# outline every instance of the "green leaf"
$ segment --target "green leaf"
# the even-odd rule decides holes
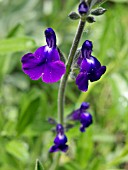
[[[113,2],[115,2],[119,3],[117,2],[122,3],[126,3],[127,2],[128,4],[128,0],[111,0]]]
[[[38,159],[37,158],[36,163],[35,170],[44,170],[43,166],[42,165]]]
[[[23,102],[21,106],[21,110],[19,118],[17,125],[17,130],[19,134],[23,132],[26,128],[33,120],[35,117],[37,113],[38,108],[40,101],[39,103],[40,99],[39,96],[38,91],[37,91],[33,89],[32,89],[30,93],[23,98]]]
[[[36,47],[36,43],[35,42],[32,38],[28,37],[20,37],[15,38],[11,38],[5,39],[0,40],[0,53],[4,53],[17,52],[31,49],[35,47]]]
[[[27,162],[29,158],[28,149],[28,148],[27,144],[21,141],[15,140],[12,141],[7,143],[6,147],[6,151],[13,156],[19,160],[23,162]]]

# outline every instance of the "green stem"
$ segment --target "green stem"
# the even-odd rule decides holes
[[[58,95],[58,114],[59,124],[60,122],[63,126],[64,118],[64,111],[65,95],[65,91],[68,78],[69,74],[71,70],[71,66],[73,61],[74,56],[78,47],[79,42],[84,29],[85,24],[86,20],[86,18],[82,18],[79,23],[77,31],[71,47],[70,52],[68,58],[68,60],[66,66],[66,72],[64,76],[62,78],[60,84]]]

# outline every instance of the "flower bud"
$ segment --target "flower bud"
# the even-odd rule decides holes
[[[70,12],[68,16],[70,19],[74,20],[78,20],[80,18],[79,14],[78,14],[75,12]]]
[[[84,15],[88,12],[89,8],[86,2],[84,1],[80,3],[78,9],[78,11],[80,15]]]
[[[96,22],[94,17],[88,16],[87,18],[87,22],[90,23]]]
[[[92,11],[91,10],[91,14],[97,16],[104,14],[107,10],[101,7],[96,9]]]

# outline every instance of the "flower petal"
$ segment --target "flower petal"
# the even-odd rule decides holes
[[[81,123],[80,130],[81,132],[85,132],[85,128],[87,128],[82,124]]]
[[[64,73],[65,73],[66,69],[64,63],[60,61],[55,61],[57,62],[52,62],[45,65],[42,77],[42,81],[44,81],[46,83],[53,83],[59,81]]]
[[[21,63],[22,61],[22,68],[25,74],[26,74],[33,80],[37,80],[41,77],[43,70],[43,66],[42,66],[44,61],[38,58],[33,54],[32,53],[29,53],[25,54],[22,58]]]
[[[82,72],[79,74],[78,75],[76,79],[76,83],[78,87],[81,91],[87,91],[88,89],[88,78],[86,73]]]
[[[80,110],[81,112],[84,111],[90,107],[90,104],[86,102],[83,102],[80,107]]]
[[[39,48],[34,52],[36,53],[34,53],[37,58],[44,58],[45,55],[45,61],[48,62],[53,62],[59,60],[60,60],[60,56],[58,50],[55,48],[50,48],[46,45],[47,46],[43,46]]]
[[[83,59],[82,63],[81,64],[81,71],[84,72],[82,71],[87,71],[87,73],[91,73],[90,74],[94,72],[101,67],[101,65],[99,61],[94,57],[90,56],[92,57]]]
[[[89,80],[92,82],[99,80],[103,74],[104,74],[106,70],[106,66],[102,66],[97,70],[98,71],[93,74],[90,74],[89,76]]]
[[[66,152],[68,149],[68,145],[62,145],[60,147],[59,145],[59,149],[63,152]]]
[[[76,109],[78,110],[75,110],[71,113],[68,115],[67,116],[67,120],[73,120],[74,121],[79,120],[80,116],[80,109]]]
[[[58,134],[54,140],[54,143],[57,145],[64,145],[67,141],[67,137],[63,134],[64,135]]]
[[[84,112],[86,113],[82,113],[80,116],[80,122],[86,127],[90,126],[92,123],[92,115],[90,113]]]
[[[57,152],[59,150],[57,145],[53,145],[49,150],[50,153],[55,152]]]

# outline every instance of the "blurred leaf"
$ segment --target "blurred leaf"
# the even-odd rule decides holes
[[[26,75],[25,75],[21,73],[16,73],[12,75],[8,75],[6,78],[5,82],[9,84],[11,84],[16,87],[20,89],[21,90],[27,90],[29,87],[30,82],[27,78]]]
[[[21,113],[20,111],[19,119],[17,123],[17,130],[19,134],[23,132],[28,125],[32,122],[35,117],[36,116],[39,104],[39,100],[40,102],[38,91],[32,89],[30,93],[28,94],[30,95],[25,96],[28,98],[24,98],[21,108]]]
[[[119,3],[123,3],[127,2],[128,4],[128,0],[110,0],[110,1],[118,3],[119,1]]]
[[[29,161],[28,147],[27,144],[21,141],[15,140],[8,142],[6,146],[6,149],[8,153],[15,157],[19,160],[23,162],[25,162]]]
[[[37,158],[36,163],[35,170],[44,170],[43,166],[42,165],[38,159]]]
[[[31,49],[35,47],[36,47],[36,43],[35,42],[32,38],[28,37],[18,37],[16,38],[12,38],[4,39],[0,40],[0,53],[6,53],[15,52],[27,50]]]
[[[24,29],[22,24],[20,23],[16,24],[8,33],[7,38],[18,36],[22,36],[20,35],[24,33]]]

